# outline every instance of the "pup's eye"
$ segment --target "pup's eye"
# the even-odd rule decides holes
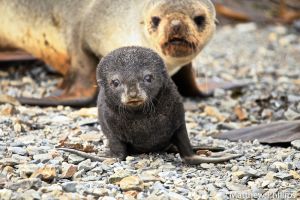
[[[144,77],[144,81],[150,83],[152,82],[153,78],[153,76],[151,75],[145,75]]]
[[[112,86],[117,87],[120,85],[120,81],[117,79],[113,80],[112,79],[111,84]]]
[[[154,28],[157,28],[159,26],[161,19],[160,18],[155,16],[156,17],[152,17],[151,19],[151,23]]]
[[[202,27],[204,25],[205,21],[205,17],[203,16],[197,16],[194,18],[194,22],[195,22],[197,26]]]

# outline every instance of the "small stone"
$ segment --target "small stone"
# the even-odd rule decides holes
[[[44,154],[41,154],[33,155],[33,159],[40,163],[46,163],[50,160],[54,158],[48,153]]]
[[[49,182],[50,182],[57,176],[55,167],[50,165],[46,165],[41,168],[37,169],[31,176],[31,178],[39,178],[44,181]]]
[[[239,24],[236,26],[236,30],[241,33],[253,32],[254,31],[257,29],[257,25],[255,23],[252,22],[248,23]]]
[[[201,166],[201,168],[206,169],[211,169],[214,165],[213,164],[203,163],[199,166]]]
[[[12,191],[7,189],[1,189],[0,192],[0,199],[3,200],[10,200],[12,195]]]
[[[96,162],[94,162],[92,163],[90,159],[86,159],[88,160],[85,160],[79,163],[78,165],[78,169],[81,170],[88,171],[92,169],[96,166]]]
[[[292,178],[300,180],[300,174],[296,171],[292,170],[291,169],[289,173],[294,177]]]
[[[81,134],[80,137],[81,140],[87,142],[98,142],[102,140],[102,138],[101,134],[89,133],[85,133],[87,134]]]
[[[24,199],[25,200],[36,200],[41,198],[39,192],[36,191],[32,189],[25,191],[22,195]]]
[[[137,195],[138,195],[138,191],[134,190],[128,190],[130,191],[126,191],[125,194],[125,195],[127,198],[136,199]]]
[[[240,179],[246,176],[246,172],[244,171],[235,171],[237,172],[233,172],[232,175],[235,176]]]
[[[13,125],[14,131],[18,133],[20,133],[22,131],[22,127],[20,123],[17,123]]]
[[[120,170],[118,171],[109,177],[109,183],[115,183],[120,181],[124,178],[128,176],[130,176],[130,172],[126,170]]]
[[[85,158],[79,156],[74,154],[70,154],[68,157],[68,162],[72,164],[77,164],[85,160]]]
[[[295,140],[291,142],[292,145],[295,149],[300,150],[300,140]]]
[[[101,197],[109,195],[109,191],[105,188],[97,188],[93,190],[90,194],[92,194],[94,196]]]
[[[36,178],[29,178],[27,179],[23,179],[16,182],[8,182],[5,186],[5,188],[15,191],[21,189],[23,190],[36,189],[40,188],[42,185],[42,181],[40,179]]]
[[[23,156],[27,154],[27,152],[24,148],[20,147],[10,147],[9,146],[8,151],[15,154],[22,155]]]
[[[64,182],[66,183],[62,183],[62,187],[64,191],[68,192],[72,192],[73,193],[77,191],[76,187],[78,184],[78,182]]]
[[[244,185],[243,185],[236,183],[230,182],[226,182],[226,188],[227,186],[228,190],[233,191],[244,191],[249,189]]]
[[[14,106],[10,104],[5,104],[4,106],[0,111],[1,115],[6,116],[11,116],[16,113],[16,111],[15,106]]]
[[[138,191],[142,191],[144,189],[144,185],[142,181],[139,177],[135,176],[128,176],[130,177],[123,178],[120,182],[120,188],[124,191],[134,190]]]
[[[29,178],[38,168],[39,167],[35,164],[21,164],[23,165],[18,165],[18,171],[21,177],[24,178]]]
[[[288,165],[286,163],[280,162],[274,162],[271,166],[270,164],[270,169],[275,172],[281,171],[284,170],[288,170]]]
[[[300,113],[298,113],[293,110],[289,108],[284,114],[286,118],[290,121],[295,120],[300,118]]]
[[[280,179],[283,180],[288,180],[293,178],[293,175],[292,175],[288,173],[279,173],[275,174],[275,177]]]
[[[7,166],[14,166],[20,163],[19,162],[19,161],[15,159],[11,158],[4,158],[0,160],[0,165]]]
[[[77,171],[77,166],[75,165],[69,164],[64,162],[62,165],[62,171],[61,178],[65,178],[67,179],[73,177],[74,175]]]
[[[85,171],[83,169],[78,171],[73,175],[72,179],[75,180],[73,181],[80,180]]]

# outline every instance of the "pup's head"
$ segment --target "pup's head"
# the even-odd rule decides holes
[[[112,104],[123,107],[135,109],[143,107],[150,104],[160,91],[163,86],[164,88],[165,81],[168,77],[163,60],[161,58],[157,53],[149,49],[140,47],[123,47],[110,53],[101,60],[97,68],[97,81],[101,89],[105,93],[107,101]]]
[[[215,22],[216,18],[215,9],[210,0],[151,0],[145,8],[147,11],[144,16],[145,34],[148,39],[163,58],[167,59],[189,60],[197,55],[211,38],[215,30]]]

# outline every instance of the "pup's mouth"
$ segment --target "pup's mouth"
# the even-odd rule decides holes
[[[133,99],[128,101],[127,100],[126,105],[131,106],[139,106],[143,104],[144,104],[144,100],[142,99]]]
[[[191,55],[195,53],[196,51],[196,46],[194,43],[190,42],[184,38],[175,37],[170,39],[162,45],[162,50],[164,54],[173,57],[186,57]]]

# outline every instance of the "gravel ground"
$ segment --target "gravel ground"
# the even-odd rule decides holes
[[[96,108],[88,108],[76,109],[62,106],[46,108],[32,107],[9,104],[0,104],[0,199],[103,199],[107,200],[120,199],[168,199],[172,200],[191,199],[295,199],[300,189],[300,151],[291,147],[285,148],[262,145],[257,142],[231,142],[212,139],[210,135],[220,131],[280,120],[292,120],[300,117],[300,35],[291,27],[273,26],[259,27],[252,23],[241,25],[220,27],[213,40],[195,61],[199,74],[199,80],[213,79],[234,80],[246,80],[252,83],[249,87],[236,91],[217,90],[214,97],[200,101],[185,99],[187,125],[192,143],[224,147],[232,151],[244,154],[244,156],[223,164],[202,164],[198,166],[190,166],[183,164],[178,154],[150,154],[127,157],[126,161],[119,162],[113,159],[108,159],[103,162],[95,162],[55,149],[56,145],[74,145],[87,151],[105,151],[106,141],[98,125],[94,123],[97,119]],[[47,72],[43,67],[19,67],[0,69],[0,94],[31,96],[37,97],[49,94],[60,80],[58,76]]]

